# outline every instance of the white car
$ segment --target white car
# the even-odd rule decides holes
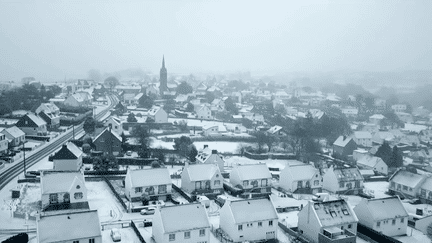
[[[155,213],[156,208],[154,207],[147,207],[149,208],[142,209],[140,213],[142,215],[150,215]]]
[[[121,236],[120,232],[117,228],[113,228],[112,230],[111,228],[110,235],[111,237],[114,242],[121,241]]]

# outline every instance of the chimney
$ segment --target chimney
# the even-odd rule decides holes
[[[203,148],[204,149],[208,148],[208,145],[205,144]]]
[[[344,134],[343,136],[343,140],[346,140],[346,136]]]
[[[217,150],[212,150],[212,154],[217,154]]]

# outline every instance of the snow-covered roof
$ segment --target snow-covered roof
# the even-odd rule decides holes
[[[372,134],[370,132],[364,131],[355,131],[354,133],[354,137],[358,139],[370,139],[372,138]]]
[[[274,134],[281,130],[283,128],[280,126],[276,126],[278,125],[274,126],[267,130],[268,133]]]
[[[106,132],[111,132],[111,133],[112,135],[120,141],[122,141],[122,139],[120,135],[115,132],[115,131],[111,129],[111,131],[110,130],[108,127],[106,128],[95,137],[93,141],[94,141],[98,140],[100,136]]]
[[[272,178],[271,174],[270,173],[266,164],[262,163],[263,164],[261,164],[239,165],[233,168],[231,172],[231,173],[236,172],[234,173],[238,173],[240,180],[251,180],[255,179]]]
[[[287,166],[283,169],[285,170],[290,174],[293,181],[297,181],[301,180],[301,181],[305,180],[309,180],[313,178],[313,176],[317,173],[317,169],[315,168],[311,165],[296,165],[294,166]]]
[[[41,173],[41,194],[48,194],[52,193],[69,192],[72,188],[70,187],[78,182],[80,185],[80,187],[85,187],[85,183],[83,174],[78,171],[58,171],[52,172],[49,171]]]
[[[71,142],[67,142],[69,143],[63,145],[61,149],[57,152],[56,152],[52,158],[52,159],[56,160],[60,160],[64,159],[67,160],[74,159],[78,159],[83,153],[81,149],[77,147],[74,143]]]
[[[220,175],[220,171],[218,166],[215,164],[203,163],[199,163],[201,164],[192,164],[185,167],[185,168],[188,172],[189,177],[191,182],[192,181],[198,181],[211,180],[211,179],[216,173]],[[182,173],[182,176],[186,174]]]
[[[383,162],[381,158],[380,157],[372,156],[362,156],[357,162],[357,164],[363,165],[368,167],[373,168],[380,162],[382,161]]]
[[[192,204],[182,204],[174,206],[170,206],[162,207],[158,208],[162,221],[162,228],[164,229],[164,233],[172,233],[205,228],[210,228],[210,224],[207,215],[206,211],[203,205],[199,203]]]
[[[30,119],[38,126],[46,125],[46,123],[43,119],[36,115],[32,113],[28,113],[30,114],[27,114],[27,117]]]
[[[262,221],[274,220],[278,218],[277,213],[272,203],[269,199],[265,198],[258,199],[238,200],[233,201],[229,201],[225,204],[230,210],[236,224],[241,224],[253,222]]]
[[[393,182],[413,188],[414,188],[420,183],[423,181],[424,177],[423,175],[416,174],[405,170],[401,170],[391,177],[390,181]]]
[[[37,232],[38,242],[70,242],[85,238],[94,238],[101,237],[101,228],[97,210],[91,210],[87,211],[78,211],[45,216],[41,216],[40,220],[37,221]]]
[[[398,197],[394,196],[394,197],[381,198],[373,199],[363,199],[357,207],[361,207],[363,203],[370,215],[364,215],[367,217],[372,217],[375,221],[379,221],[389,219],[393,219],[401,217],[408,217],[408,214],[402,203]]]
[[[340,147],[345,147],[352,139],[352,137],[340,136],[339,136],[335,142],[332,144]]]
[[[381,114],[375,114],[371,116],[368,118],[373,119],[383,119],[386,117]]]
[[[131,183],[131,187],[140,187],[151,186],[171,184],[172,183],[171,178],[169,172],[167,168],[154,168],[150,169],[144,169],[132,170],[128,170],[126,177],[126,181],[127,179]]]
[[[311,209],[315,211],[315,214],[320,222],[322,227],[337,226],[348,223],[354,223],[359,221],[357,217],[347,202],[343,198],[338,200],[320,202],[316,202],[310,201],[308,207],[306,207],[302,210],[307,210]]]
[[[5,131],[11,135],[12,137],[16,138],[20,137],[25,136],[25,134],[22,130],[15,126],[9,128],[7,128],[3,131]]]
[[[356,167],[350,168],[346,168],[340,167],[342,168],[336,168],[335,167],[334,172],[338,181],[348,181],[359,180],[363,180],[363,178],[358,168]]]

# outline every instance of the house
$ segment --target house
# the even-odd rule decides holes
[[[373,134],[379,131],[380,126],[375,124],[367,123],[362,125],[360,130],[363,131],[369,132],[369,133]]]
[[[432,223],[432,215],[427,215],[429,216],[422,217],[418,217],[417,221],[416,219],[415,222],[415,228],[420,231],[424,234],[427,235],[428,233],[428,229],[429,227]]]
[[[168,121],[168,116],[167,112],[166,112],[160,107],[153,106],[148,112],[148,116],[153,119],[155,123],[167,123]]]
[[[218,154],[217,150],[211,150],[206,146],[208,145],[204,145],[204,149],[198,153],[196,157],[196,161],[199,163],[211,164],[215,164],[218,165],[220,171],[223,172],[224,172],[224,164],[225,162],[222,156]]]
[[[145,92],[147,96],[152,95],[157,95],[155,96],[159,95],[159,91],[160,92],[158,87],[154,84],[150,84],[146,87]]]
[[[122,134],[123,132],[122,122],[119,118],[114,116],[111,116],[104,122],[106,127],[111,127],[112,131],[116,133],[117,134]]]
[[[273,204],[268,198],[258,198],[260,199],[237,200],[232,201],[228,200],[219,211],[220,215],[220,228],[235,242],[259,242],[272,239],[276,239],[278,228],[278,218],[277,213]]]
[[[130,104],[137,105],[139,104],[139,101],[144,94],[145,93],[139,93],[136,95],[135,96]]]
[[[95,146],[97,151],[103,151],[104,153],[117,155],[121,152],[122,148],[121,149],[122,140],[121,136],[114,131],[110,128],[106,128],[98,135],[93,139],[93,142]]]
[[[78,107],[83,106],[87,106],[91,104],[91,97],[92,96],[84,94],[87,92],[82,92],[78,93],[75,93],[71,95],[65,99],[63,104],[67,106]]]
[[[420,189],[419,187],[420,190],[417,196],[419,198],[423,200],[421,201],[424,201],[429,204],[432,204],[432,179],[429,175],[425,175],[428,177],[421,183]]]
[[[64,144],[60,150],[54,154],[51,158],[53,161],[53,169],[57,171],[80,171],[83,165],[82,159],[83,153],[80,148],[77,147],[74,143],[70,142]]]
[[[7,153],[8,147],[9,142],[8,141],[6,138],[6,136],[1,130],[0,132],[0,155],[3,154]]]
[[[380,126],[382,121],[385,117],[384,115],[379,114],[375,114],[369,117],[369,123],[376,124],[374,125]]]
[[[353,209],[359,219],[359,223],[383,234],[391,237],[395,236],[406,235],[407,231],[408,219],[408,214],[401,201],[396,195],[392,197],[372,199],[362,199],[360,203]]]
[[[78,171],[41,171],[40,182],[41,191],[42,211],[72,210],[73,209],[89,209],[89,205],[87,201],[87,190],[85,186],[85,182],[83,173]]]
[[[322,187],[323,179],[318,169],[317,169],[311,165],[301,165],[291,166],[287,165],[281,172],[280,175],[279,186],[287,191],[295,193],[308,194],[314,194],[322,191]]]
[[[167,243],[178,242],[185,243],[210,242],[210,225],[204,205],[200,204],[180,204],[182,205],[158,207],[153,217],[152,228],[152,237],[156,243]]]
[[[356,195],[362,192],[364,186],[363,185],[364,179],[361,174],[357,167],[335,167],[331,166],[326,172],[323,177],[323,189],[338,194],[344,194],[349,195],[353,194]]]
[[[212,108],[214,108],[214,110],[220,112],[225,110],[225,103],[224,99],[214,99],[211,103]]]
[[[374,156],[370,155],[365,155],[367,156],[363,156],[357,160],[357,165],[363,169],[370,169],[377,173],[381,174],[382,175],[387,175],[388,173],[388,167],[386,163],[379,157]]]
[[[420,191],[420,188],[426,179],[426,175],[416,174],[402,169],[397,171],[390,177],[389,182],[390,182],[389,187],[389,191],[391,195],[398,195],[404,198],[412,198],[417,197]]]
[[[396,105],[392,105],[391,108],[394,112],[405,112],[407,108],[407,105],[405,104],[394,104]]]
[[[169,172],[167,168],[154,168],[152,169],[142,169],[134,170],[128,169],[125,179],[125,194],[127,199],[133,202],[136,201],[140,201],[143,194],[149,196],[149,201],[168,200],[171,196],[172,183],[171,178]]]
[[[352,155],[354,150],[357,149],[357,145],[352,137],[343,136],[339,136],[335,142],[333,144],[333,153],[337,154],[341,156],[346,157],[350,155]]]
[[[24,142],[25,142],[25,134],[22,130],[15,126],[4,129],[3,131],[0,131],[4,134],[10,145],[11,146],[17,146]]]
[[[202,127],[202,132],[203,136],[210,136],[219,134],[219,125],[215,124],[217,125],[210,125],[212,124],[208,125],[207,124]]]
[[[270,173],[266,164],[262,163],[260,164],[240,165],[234,166],[230,174],[230,182],[234,187],[238,187],[243,189],[247,192],[252,193],[271,193],[271,183],[272,177]]]
[[[354,131],[353,136],[354,141],[358,146],[367,147],[372,147],[372,135],[370,132],[364,131]]]
[[[281,126],[276,125],[270,128],[266,131],[269,134],[279,136],[283,136],[287,134]]]
[[[48,127],[53,128],[59,127],[60,125],[60,110],[55,104],[49,103],[43,103],[36,109],[35,113],[39,116],[46,122]]]
[[[78,80],[77,85],[76,85],[78,89],[85,89],[90,88],[91,84],[92,86],[94,82],[93,80],[79,79]]]
[[[223,178],[217,164],[200,164],[202,163],[194,164],[190,164],[186,163],[186,164],[181,175],[181,188],[185,191],[194,195],[205,195],[209,194],[212,195],[217,195],[223,193]]]
[[[213,119],[211,112],[211,110],[209,106],[205,104],[201,104],[203,105],[194,105],[195,112],[198,119]]]
[[[341,111],[346,117],[354,117],[354,118],[358,116],[358,109],[353,107],[344,107],[346,108],[342,108]]]
[[[47,135],[47,124],[43,119],[36,115],[32,113],[27,113],[27,114],[20,118],[16,124],[15,125],[22,130],[25,134],[25,135],[36,136],[43,136]]]
[[[357,227],[358,219],[355,213],[344,199],[338,199],[340,200],[322,201],[317,202],[311,201],[298,213],[298,231],[313,243],[324,242],[343,243],[352,242],[356,242]]]
[[[395,139],[395,137],[393,133],[388,131],[379,131],[374,134],[372,138],[372,142],[376,144],[383,144],[385,140],[386,141],[390,143],[394,141]]]
[[[414,121],[414,119],[412,115],[408,113],[404,112],[395,112],[395,113],[399,119],[400,120],[405,123],[413,123]]]
[[[68,212],[52,215],[42,215],[36,220],[37,236],[38,243],[55,243],[59,242],[90,243],[102,243],[102,238],[100,222],[97,210],[89,210],[85,211],[78,211]]]

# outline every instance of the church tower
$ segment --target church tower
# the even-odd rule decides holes
[[[165,67],[164,55],[163,57],[162,66],[160,70],[160,84],[159,88],[160,92],[160,95],[163,95],[163,92],[168,90],[167,83],[167,70]]]

